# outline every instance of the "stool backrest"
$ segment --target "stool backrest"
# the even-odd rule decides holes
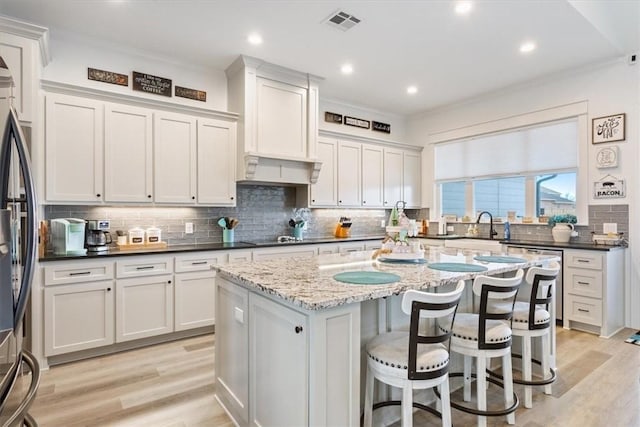
[[[549,305],[552,300],[553,290],[560,268],[560,264],[554,260],[548,267],[530,267],[525,278],[526,282],[531,285],[531,292],[529,304],[528,325],[529,330],[550,328],[550,320],[543,323],[536,324],[535,319],[535,314],[537,305],[544,305],[545,310],[549,311]]]
[[[475,277],[473,285],[473,293],[480,296],[479,320],[478,331],[478,349],[500,349],[509,347],[511,344],[511,340],[495,343],[486,341],[487,329],[487,320],[511,320],[513,313],[513,309],[518,290],[524,275],[523,269],[519,269],[514,277],[506,278],[493,277],[481,275]],[[491,304],[492,300],[503,304]],[[509,300],[510,304],[504,304],[505,300]]]
[[[445,293],[436,293],[411,290],[405,292],[402,302],[402,310],[411,316],[408,359],[408,380],[423,380],[440,377],[448,371],[448,363],[440,369],[426,372],[418,372],[417,365],[418,344],[430,344],[447,343],[450,339],[452,326],[459,301],[465,285],[464,281],[460,280],[453,291]],[[443,321],[450,325],[445,331],[434,326],[426,329],[425,335],[420,334],[420,319],[434,319],[438,322]]]

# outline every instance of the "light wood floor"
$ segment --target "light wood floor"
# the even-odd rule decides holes
[[[229,427],[233,425],[214,398],[214,334],[54,367],[44,372],[37,398],[30,412],[42,427],[53,426],[156,426],[161,427],[196,426]],[[640,426],[640,347],[623,342],[634,331],[626,329],[607,341],[590,334],[560,329],[557,334],[558,350],[558,378],[553,387],[553,396],[545,396],[539,391],[534,391],[534,409],[526,409],[522,406],[516,411],[516,425],[526,427],[554,426],[563,427],[613,427]],[[454,426],[468,426],[476,424],[474,417],[454,410],[453,416]],[[438,420],[418,412],[413,420],[415,426],[439,426]],[[507,425],[503,418],[489,418],[489,426]],[[516,386],[516,393],[521,395],[522,390]],[[490,394],[500,392],[490,388]]]

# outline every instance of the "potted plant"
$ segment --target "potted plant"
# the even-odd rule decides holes
[[[570,241],[571,235],[574,230],[574,226],[577,222],[577,217],[572,214],[560,214],[549,217],[548,225],[552,227],[552,234],[554,241],[560,243],[565,243]]]

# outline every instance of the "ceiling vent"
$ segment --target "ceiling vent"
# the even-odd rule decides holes
[[[329,26],[345,31],[349,30],[357,24],[361,22],[358,18],[343,11],[339,10],[338,11],[330,15],[325,22]]]

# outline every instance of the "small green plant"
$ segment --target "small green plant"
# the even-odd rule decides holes
[[[548,225],[552,227],[556,225],[558,223],[565,223],[576,224],[577,222],[577,218],[575,215],[571,214],[557,214],[559,215],[554,215],[550,217],[548,221]]]

